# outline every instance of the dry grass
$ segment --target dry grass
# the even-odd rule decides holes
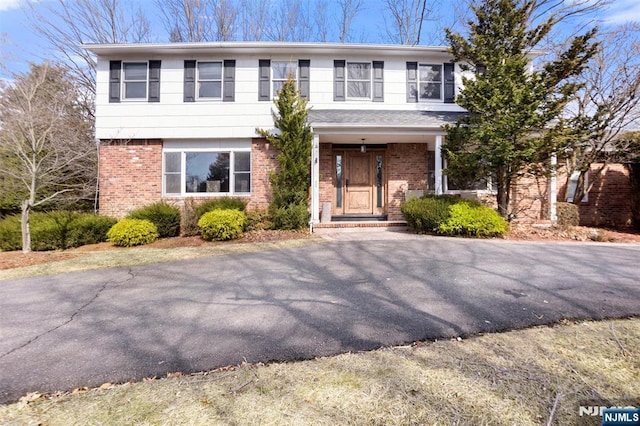
[[[276,241],[262,242],[254,242],[247,244],[226,244],[222,243],[197,246],[160,248],[144,247],[120,248],[107,250],[93,251],[74,250],[72,258],[17,268],[0,270],[0,280],[13,279],[52,274],[65,273],[111,267],[117,267],[141,265],[153,263],[173,261],[209,256],[251,252],[300,246],[320,241],[318,238],[301,238]]]
[[[403,424],[534,425],[546,424],[576,425],[578,401],[599,396],[614,399],[640,397],[640,318],[600,322],[583,322],[475,337],[470,339],[423,343],[409,347],[386,348],[367,353],[349,354],[294,363],[280,363],[264,366],[246,365],[198,375],[174,377],[115,386],[109,385],[85,392],[54,397],[25,397],[22,402],[0,408],[0,423],[23,424],[70,425],[76,424],[201,425],[221,424],[306,425],[358,424],[375,425]]]

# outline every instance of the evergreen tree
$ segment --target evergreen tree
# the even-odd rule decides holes
[[[277,171],[271,174],[270,178],[272,187],[272,201],[270,207],[272,213],[279,209],[295,209],[306,212],[311,180],[310,162],[311,158],[312,138],[311,129],[307,123],[308,108],[306,100],[302,98],[296,88],[296,81],[289,77],[279,92],[274,102],[277,112],[273,112],[274,124],[278,132],[272,132],[262,129],[256,129],[257,133],[262,136],[279,149],[278,160],[279,166]]]
[[[500,215],[510,218],[510,193],[518,177],[531,170],[531,166],[542,163],[552,151],[556,150],[551,124],[559,116],[571,97],[580,88],[577,83],[568,81],[569,77],[578,75],[597,48],[593,40],[595,29],[572,39],[568,48],[555,59],[532,70],[530,64],[534,49],[556,24],[555,18],[551,16],[534,26],[530,23],[536,11],[536,0],[486,0],[472,8],[476,18],[469,22],[469,39],[447,30],[447,35],[455,60],[476,71],[476,79],[464,79],[464,87],[456,102],[470,113],[452,126],[446,126],[447,137],[442,149],[448,161],[447,174],[453,178],[479,181],[491,176],[497,189],[497,202]]]

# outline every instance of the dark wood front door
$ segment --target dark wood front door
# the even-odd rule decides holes
[[[334,151],[335,178],[334,193],[334,213],[338,215],[378,215],[384,213],[384,190],[385,186],[384,175],[384,151],[371,151],[365,152],[344,150],[346,151]]]

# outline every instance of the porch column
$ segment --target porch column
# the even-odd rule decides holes
[[[442,135],[436,135],[435,138],[435,192],[438,195],[443,194],[443,185],[442,162],[442,155],[441,151],[442,145]]]
[[[311,163],[311,225],[319,222],[319,135],[313,133]]]
[[[557,178],[556,174],[557,168],[557,157],[554,152],[551,156],[550,165],[551,169],[549,187],[549,219],[552,221],[557,221]]]

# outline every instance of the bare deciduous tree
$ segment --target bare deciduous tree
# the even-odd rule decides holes
[[[95,184],[96,168],[96,148],[91,136],[93,130],[84,110],[78,103],[79,90],[63,67],[47,64],[33,65],[28,74],[15,76],[15,84],[5,87],[0,96],[0,174],[6,178],[0,183],[11,186],[2,190],[22,195],[21,205],[22,219],[22,252],[30,252],[31,245],[29,215],[32,208],[63,199],[76,199],[92,192]]]
[[[240,7],[241,36],[243,41],[263,41],[266,37],[266,26],[269,20],[269,14],[270,6],[269,2],[258,0],[241,0]]]
[[[219,41],[232,41],[236,39],[238,12],[235,2],[232,0],[217,0],[214,4],[214,40]]]
[[[429,0],[386,0],[385,4],[386,10],[390,15],[390,22],[385,18],[386,33],[389,41],[396,44],[413,45],[419,45],[422,31],[423,23],[434,12],[433,1]]]
[[[337,2],[339,13],[339,35],[338,40],[341,44],[350,41],[350,33],[351,27],[355,18],[361,11],[363,7],[363,0],[338,0]]]
[[[117,43],[149,41],[150,25],[141,10],[119,0],[57,0],[41,4],[37,7],[29,1],[29,6],[31,25],[36,33],[40,34],[49,44],[59,62],[68,68],[70,72],[89,94],[89,110],[92,111],[93,97],[95,90],[95,61],[91,53],[82,48],[84,43]]]
[[[607,163],[613,161],[618,161],[625,151],[616,146],[616,141],[627,129],[640,126],[640,23],[623,25],[600,36],[600,50],[591,60],[588,67],[575,82],[583,87],[577,94],[575,101],[569,105],[566,116],[568,128],[565,160],[567,175],[567,186],[573,173],[576,185],[572,201],[578,205],[595,182],[595,178],[588,182],[586,178],[592,165],[598,163],[599,167],[595,171],[596,176],[602,173]]]

